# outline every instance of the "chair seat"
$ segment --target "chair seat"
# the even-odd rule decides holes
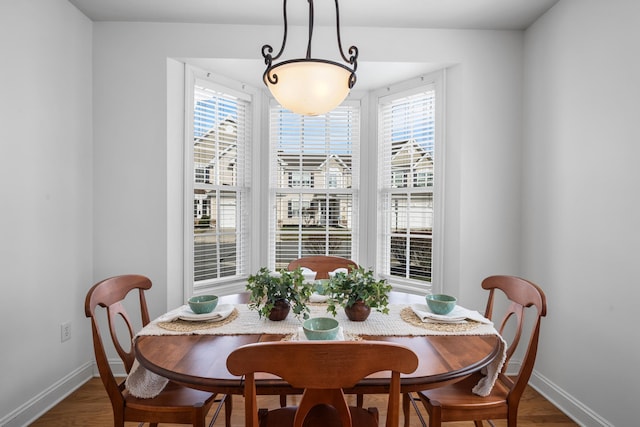
[[[458,409],[462,406],[475,410],[482,408],[494,408],[501,406],[507,409],[506,400],[509,389],[499,380],[497,380],[490,394],[485,397],[472,393],[472,389],[478,382],[482,378],[482,374],[476,373],[461,381],[445,386],[426,391],[422,391],[418,393],[421,399],[426,398],[434,402],[438,402],[443,409],[454,408]]]
[[[335,408],[328,405],[322,404],[316,406],[312,409],[304,420],[303,427],[342,427],[338,414]],[[295,405],[268,411],[264,409],[259,410],[259,423],[260,427],[273,427],[292,426],[297,408]],[[351,415],[353,427],[377,427],[379,418],[377,408],[373,408],[365,409],[351,406],[349,407]]]
[[[191,411],[194,407],[199,407],[208,405],[215,399],[216,395],[211,393],[198,390],[182,386],[173,382],[169,382],[159,395],[153,398],[137,398],[127,393],[125,394],[126,406],[133,409],[147,410],[151,407],[157,407],[156,411],[163,412],[174,412],[183,410],[187,412]]]

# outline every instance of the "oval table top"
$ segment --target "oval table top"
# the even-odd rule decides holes
[[[282,340],[285,336],[274,334],[251,334],[247,335],[184,335],[138,336],[135,341],[136,356],[140,364],[147,369],[180,384],[205,391],[229,394],[243,394],[243,384],[240,378],[229,373],[226,367],[227,356],[236,348],[250,343]],[[499,335],[427,335],[423,336],[361,336],[365,340],[391,341],[409,347],[418,355],[419,363],[417,370],[410,374],[403,374],[401,380],[402,391],[407,392],[427,389],[458,381],[490,364],[500,354]],[[278,394],[295,392],[279,378],[265,374],[257,380],[258,394]],[[390,379],[383,372],[362,380],[352,392],[365,393],[383,392]],[[424,299],[416,295],[392,292],[389,299],[393,303],[414,303]],[[247,294],[239,294],[220,298],[222,303],[247,303]]]

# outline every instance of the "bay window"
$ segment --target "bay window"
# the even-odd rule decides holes
[[[283,268],[292,260],[303,256],[330,255],[352,259],[401,289],[423,292],[428,289],[438,272],[441,253],[441,194],[442,161],[440,123],[441,86],[437,77],[431,83],[403,84],[400,90],[371,92],[372,104],[378,106],[369,113],[367,141],[361,141],[362,110],[361,101],[347,101],[331,112],[318,116],[302,116],[289,112],[273,102],[267,107],[254,104],[256,89],[238,90],[241,84],[229,87],[202,77],[193,80],[187,114],[188,127],[185,151],[185,281],[193,283],[192,293],[224,284],[243,291],[246,277],[265,265],[272,270]],[[363,157],[377,160],[364,162]]]

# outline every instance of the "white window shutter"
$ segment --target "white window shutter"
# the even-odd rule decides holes
[[[193,182],[193,271],[194,289],[203,288],[224,280],[229,280],[247,274],[249,194],[251,174],[251,118],[250,97],[225,88],[208,81],[197,79],[194,88],[193,133],[191,152],[193,172],[192,178]]]
[[[435,102],[435,90],[432,85],[410,95],[389,96],[381,100],[379,107],[379,173],[378,190],[379,212],[378,269],[380,274],[393,280],[420,283],[431,282],[432,272],[432,237],[434,221],[434,198]]]
[[[357,221],[360,155],[359,149],[360,121],[359,105],[346,103],[325,115],[312,117],[295,114],[275,105],[270,108],[270,197],[269,221],[270,267],[276,269],[285,268],[289,261],[303,256],[320,255],[330,255],[356,259],[358,231]]]

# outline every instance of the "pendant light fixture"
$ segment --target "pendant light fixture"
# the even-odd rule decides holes
[[[313,0],[307,0],[309,5],[309,26],[306,58],[292,59],[273,64],[274,61],[280,58],[285,48],[288,28],[287,17],[287,0],[283,0],[284,34],[282,45],[278,54],[272,57],[273,49],[269,44],[262,46],[262,53],[266,65],[266,69],[263,75],[264,82],[278,102],[285,108],[295,113],[312,116],[324,114],[340,105],[356,82],[356,75],[358,51],[357,46],[351,46],[348,51],[350,58],[346,57],[342,48],[340,30],[338,0],[335,0],[337,41],[340,54],[344,61],[351,66],[323,59],[319,59],[311,57],[311,49],[314,21],[314,13]]]

